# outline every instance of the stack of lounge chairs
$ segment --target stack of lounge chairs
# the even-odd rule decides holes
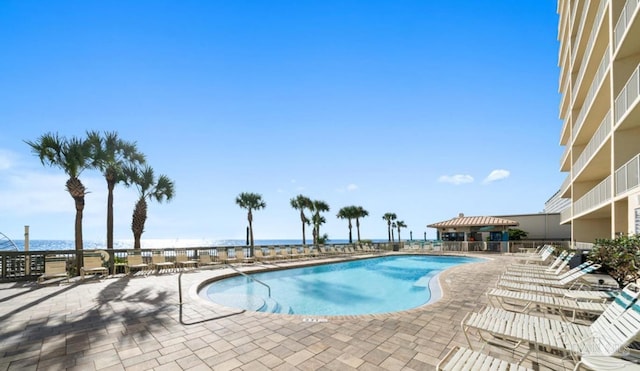
[[[640,335],[640,287],[633,283],[620,290],[604,290],[600,287],[592,288],[584,276],[600,267],[588,261],[573,269],[565,268],[572,253],[562,253],[556,259],[549,255],[550,248],[545,247],[515,264],[509,266],[499,280],[497,287],[488,290],[489,305],[479,312],[468,313],[461,322],[462,329],[469,347],[455,346],[438,364],[437,370],[528,370],[519,363],[534,355],[538,361],[541,353],[557,360],[566,367],[567,361],[572,369],[603,370],[640,370],[640,366],[624,358],[629,347]],[[518,362],[507,361],[499,356],[491,355],[484,349],[488,344],[509,349],[514,356],[516,352],[522,354]],[[483,349],[474,349],[472,335],[478,335]]]

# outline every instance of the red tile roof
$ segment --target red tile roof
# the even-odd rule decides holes
[[[426,226],[432,228],[455,227],[489,226],[518,226],[519,222],[511,220],[488,216],[476,216],[466,217],[461,214],[461,216],[445,221],[434,223]]]

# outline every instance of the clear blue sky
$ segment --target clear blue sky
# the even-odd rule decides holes
[[[239,192],[260,192],[268,207],[254,213],[255,239],[301,238],[300,220],[288,201],[299,193],[330,204],[323,230],[332,239],[348,238],[347,222],[334,217],[341,206],[362,205],[371,215],[361,221],[362,238],[386,238],[385,212],[395,212],[408,226],[401,235],[434,238],[436,232],[425,225],[458,216],[537,213],[559,188],[566,174],[560,173],[558,66],[556,1],[548,0],[510,1],[291,1],[55,1],[5,0],[0,3],[0,232],[21,240],[24,225],[31,225],[31,239],[73,239],[74,202],[65,190],[66,175],[58,168],[44,168],[25,143],[49,131],[65,136],[84,135],[86,130],[115,131],[124,139],[136,142],[156,172],[168,175],[176,184],[175,200],[165,204],[150,203],[144,239],[212,239],[245,238],[246,213],[234,203]],[[106,185],[99,172],[85,171],[80,178],[88,188],[84,220],[84,239],[105,240],[106,231]],[[130,223],[136,190],[118,186],[115,195],[115,238],[131,239]]]

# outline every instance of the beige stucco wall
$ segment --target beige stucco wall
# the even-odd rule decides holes
[[[507,215],[495,216],[497,217],[516,221],[520,223],[519,227],[515,227],[528,233],[527,239],[532,240],[571,240],[571,224],[560,225],[560,213],[552,213],[548,214],[542,213],[537,214]]]

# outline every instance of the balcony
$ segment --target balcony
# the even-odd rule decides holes
[[[615,120],[617,126],[620,122],[620,121],[634,104],[638,98],[640,91],[640,64],[635,70],[625,85],[625,86],[615,100]]]
[[[569,204],[569,206],[562,210],[561,209],[560,216],[560,224],[565,224],[570,221],[572,215],[571,214],[571,207]]]
[[[623,38],[630,24],[634,14],[640,3],[640,0],[627,0],[624,7],[619,19],[615,27],[614,33],[614,37],[615,49],[617,49]]]
[[[573,167],[573,173],[578,174],[581,172],[592,157],[606,140],[611,132],[612,128],[611,111],[608,111],[605,117],[596,131],[594,135],[576,161]]]
[[[574,203],[574,216],[596,209],[611,201],[612,195],[611,188],[612,176],[610,175]]]
[[[565,179],[562,184],[560,188],[560,196],[564,198],[570,198],[570,195],[565,194],[568,192],[570,184],[572,179],[570,173]]]
[[[572,63],[576,58],[576,54],[579,47],[580,40],[583,34],[583,30],[585,25],[586,16],[589,8],[590,2],[586,1],[582,9],[582,13],[581,13],[577,32],[576,37],[572,44],[571,57]],[[600,0],[603,1],[605,0]]]
[[[576,121],[576,125],[573,131],[572,136],[572,141],[574,141],[576,137],[579,132],[581,127],[585,120],[586,115],[606,75],[610,62],[609,48],[607,48],[600,63],[588,92]]]
[[[596,16],[594,26],[590,34],[580,68],[576,82],[577,86],[581,85],[582,80],[584,76],[588,63],[589,57],[592,52],[599,31],[601,27],[602,20],[605,12],[606,6],[605,8],[606,2],[605,0],[601,0]],[[577,93],[580,89],[578,88],[573,90],[572,101],[576,101],[575,100]]]
[[[640,154],[633,158],[615,172],[615,177],[616,181],[615,185],[616,191],[616,196],[620,195],[624,193],[637,187],[640,185]]]

